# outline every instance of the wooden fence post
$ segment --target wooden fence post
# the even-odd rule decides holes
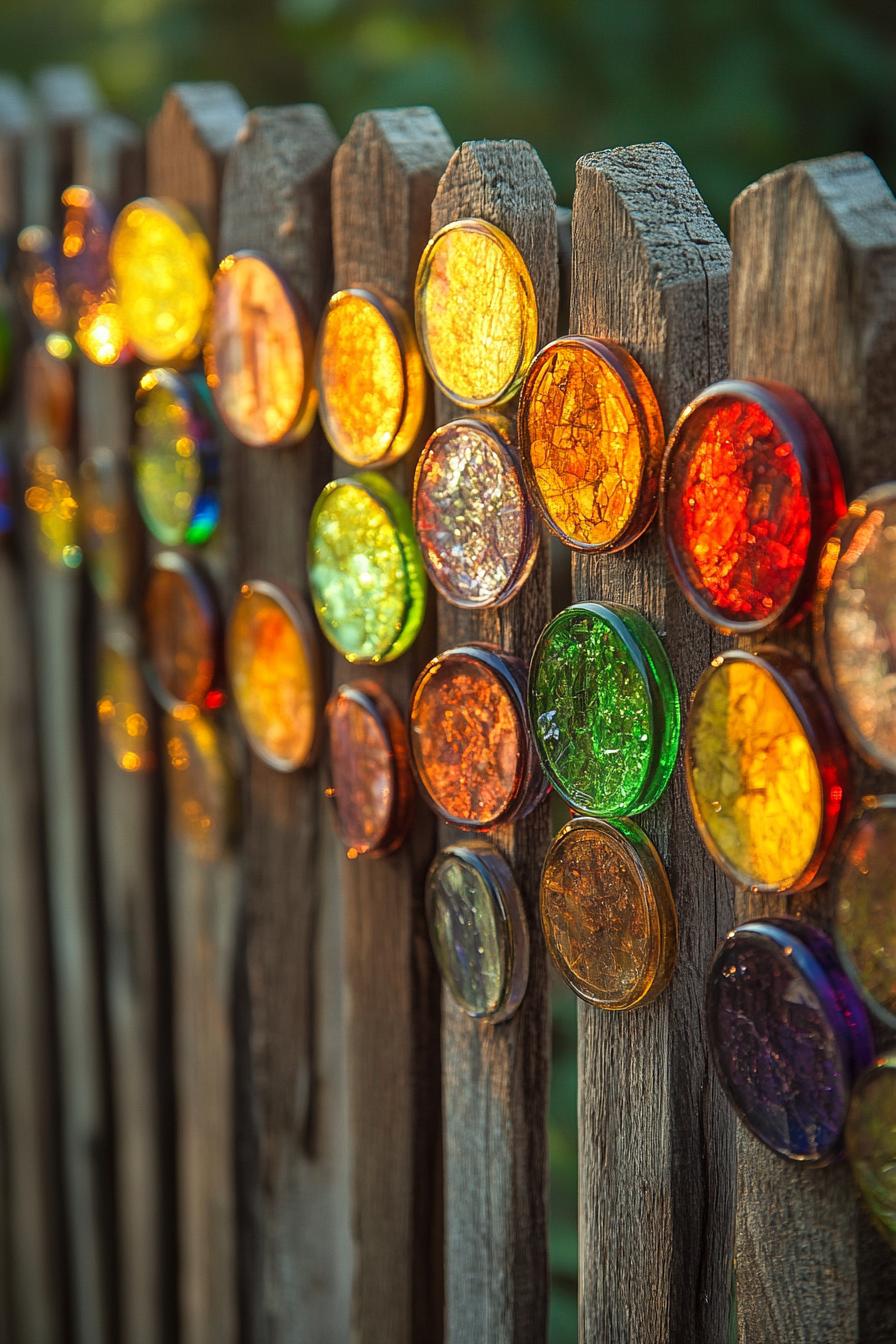
[[[341,983],[334,899],[332,842],[323,825],[323,785],[318,763],[288,774],[274,769],[250,751],[245,765],[242,850],[244,911],[239,954],[245,961],[246,1014],[237,1034],[241,1173],[247,1219],[246,1303],[251,1339],[342,1344],[348,1333],[348,1253],[344,1129],[340,1124]],[[330,172],[338,139],[323,108],[307,105],[250,111],[227,158],[221,199],[221,254],[251,248],[277,268],[303,302],[315,329],[329,295],[332,271],[330,235]],[[306,439],[284,447],[262,448],[233,443],[242,507],[237,541],[238,581],[265,579],[297,594],[307,594],[305,549],[308,519],[314,500],[327,479],[329,456],[322,431],[317,424]]]
[[[549,836],[549,809],[546,801],[519,822],[498,828],[488,836],[507,857],[524,901],[531,934],[528,986],[520,1009],[504,1023],[478,1022],[462,1012],[446,990],[442,996],[442,1025],[445,1209],[446,1337],[450,1344],[484,1339],[493,1344],[521,1344],[546,1338],[548,1277],[546,1212],[548,1169],[546,1113],[550,1058],[547,965],[537,916],[540,871]],[[534,149],[523,141],[467,142],[456,151],[440,183],[432,208],[432,232],[457,219],[481,218],[503,230],[518,247],[532,278],[538,312],[538,346],[555,336],[559,301],[558,226],[553,187]],[[438,648],[445,649],[472,641],[488,642],[527,661],[550,612],[548,547],[545,541],[521,593],[499,608],[466,610],[438,601]],[[465,414],[439,393],[435,401],[437,425]],[[459,834],[442,826],[440,839],[457,843]]]
[[[169,827],[169,884],[174,1020],[180,1292],[180,1326],[184,1344],[232,1344],[238,1337],[236,1165],[234,1126],[235,1078],[233,1048],[236,939],[240,912],[238,859],[232,852],[215,861],[196,854]],[[147,134],[147,184],[150,195],[173,198],[191,212],[206,234],[214,258],[218,254],[219,200],[225,160],[247,112],[239,93],[226,83],[173,85]],[[202,560],[216,587],[224,611],[234,590],[237,532],[238,498],[228,454],[222,460],[221,517],[214,537],[202,550]]]
[[[393,857],[342,862],[340,871],[343,906],[350,1145],[352,1157],[351,1217],[356,1261],[352,1308],[353,1338],[366,1344],[440,1338],[441,1293],[438,1225],[438,988],[427,937],[423,905],[423,878],[433,849],[434,827],[421,803],[412,835]],[[334,161],[332,197],[334,288],[374,286],[412,313],[415,269],[428,236],[431,199],[453,148],[437,115],[426,107],[364,113],[355,120]],[[389,666],[364,669],[405,709],[414,675],[431,650],[431,623],[408,654]],[[418,444],[386,474],[408,496],[424,426]],[[343,683],[359,672],[334,655],[334,682]],[[335,472],[348,475],[347,464],[336,458]]]
[[[734,1190],[733,1120],[711,1071],[702,1011],[704,977],[713,948],[731,925],[731,897],[695,832],[679,761],[667,793],[642,823],[667,865],[681,928],[677,968],[666,992],[649,1004],[626,1013],[603,1012],[582,1003],[579,1010],[580,1339],[586,1344],[610,1341],[722,1341],[726,1336],[731,1287],[731,1231]],[[654,387],[667,431],[691,396],[725,372],[728,246],[676,154],[660,143],[589,154],[579,161],[573,211],[571,332],[616,340],[637,359]],[[635,545],[615,554],[573,555],[573,599],[608,600],[635,606],[662,634],[684,707],[700,673],[720,647],[710,629],[692,612],[667,573],[663,544],[656,523]]]
[[[873,163],[862,155],[853,154],[786,167],[744,190],[732,206],[731,376],[770,379],[791,385],[806,397],[825,422],[841,463],[849,500],[871,486],[893,478],[892,428],[896,413],[896,201]],[[857,1204],[846,1168],[814,1169],[782,1161],[738,1125],[738,1185],[736,1235],[738,1333],[741,1340],[890,1340],[896,1333],[892,1259]],[[832,913],[828,887],[795,896],[736,893],[737,920],[798,912],[826,925]],[[896,781],[853,760],[857,794],[894,792]],[[774,630],[774,642],[809,654],[807,621],[793,631]]]

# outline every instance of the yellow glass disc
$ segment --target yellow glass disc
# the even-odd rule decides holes
[[[124,207],[115,224],[110,243],[110,263],[125,331],[138,356],[148,364],[187,363],[196,357],[201,349],[211,297],[211,253],[205,236],[189,213],[174,202],[141,198]]]
[[[483,220],[467,219],[450,223],[436,233],[423,252],[417,273],[415,303],[416,322],[421,351],[436,385],[458,405],[473,408],[503,403],[515,395],[537,348],[538,316],[534,289],[527,265],[513,241],[499,229]]]
[[[344,460],[357,467],[383,466],[403,456],[415,442],[421,425],[425,401],[425,374],[411,324],[398,304],[384,295],[359,288],[334,293],[325,311],[319,335],[317,375],[321,420],[331,445]]]
[[[129,774],[148,771],[155,764],[150,727],[149,697],[136,654],[127,641],[109,641],[101,651],[98,668],[98,691],[97,712],[101,733],[119,768]]]
[[[30,454],[26,461],[27,483],[24,499],[27,508],[35,517],[37,542],[44,558],[59,569],[76,569],[81,565],[82,559],[77,517],[78,503],[73,493],[67,459],[57,448],[47,446]]]

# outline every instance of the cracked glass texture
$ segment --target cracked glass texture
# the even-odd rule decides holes
[[[551,343],[537,356],[528,372],[521,396],[519,419],[521,449],[528,483],[551,528],[568,544],[582,550],[614,551],[630,544],[647,528],[656,511],[659,469],[664,443],[662,417],[651,386],[640,367],[622,346],[581,337],[567,337]]]
[[[310,588],[317,619],[326,638],[349,662],[389,662],[404,652],[418,635],[425,608],[425,576],[408,504],[382,475],[362,473],[353,478],[342,478],[327,485],[314,506],[309,524],[308,567]]]
[[[191,382],[166,370],[150,370],[140,379],[135,413],[136,443],[134,451],[135,492],[141,515],[151,534],[166,545],[203,544],[217,526],[219,511],[216,487],[209,479],[211,460],[217,453],[214,432],[196,398]]]
[[[171,709],[173,705],[186,704],[197,707],[216,707],[221,695],[213,689],[217,663],[217,633],[212,597],[206,583],[195,570],[175,555],[162,555],[157,558],[149,574],[143,600],[143,633],[151,689],[163,708]]]
[[[506,915],[488,872],[456,847],[437,855],[428,873],[426,885],[426,906],[432,945],[442,978],[456,1002],[469,1015],[479,1017],[494,1015],[502,1005],[507,993],[512,943]]]
[[[102,737],[119,768],[126,773],[146,772],[155,764],[150,727],[150,711],[147,691],[139,663],[134,652],[109,643],[101,647],[97,671],[98,698],[97,703],[97,716]]]
[[[391,698],[373,682],[360,682],[340,687],[331,697],[326,710],[330,783],[326,793],[334,803],[337,830],[346,848],[348,858],[378,857],[396,850],[406,836],[411,813],[413,786],[409,773],[407,735],[403,719]]]
[[[874,766],[896,772],[896,482],[875,488],[855,501],[825,546],[819,566],[819,589],[816,610],[816,643],[821,669],[841,724],[861,754]]]
[[[529,714],[535,740],[545,769],[560,794],[574,809],[600,816],[621,816],[644,811],[655,803],[667,786],[679,747],[680,707],[673,674],[664,650],[652,627],[633,608],[584,603],[571,606],[554,618],[543,631],[533,655],[529,686]]]
[[[547,946],[560,972],[579,996],[604,1010],[630,1009],[657,996],[668,982],[673,969],[677,945],[677,919],[665,867],[644,833],[631,822],[621,821],[613,825],[595,819],[576,818],[557,834],[545,859],[540,888],[541,919]]]
[[[360,289],[338,291],[330,300],[321,323],[317,356],[317,378],[321,420],[328,439],[338,455],[355,467],[384,466],[402,457],[415,442],[421,425],[426,399],[425,371],[410,321],[397,302],[377,292]]]
[[[233,832],[235,805],[235,786],[231,770],[225,755],[222,736],[217,724],[189,706],[181,706],[175,713],[166,716],[163,731],[167,783],[168,817],[173,830],[195,856],[207,862],[219,861],[226,852]]]
[[[865,1009],[837,962],[828,935],[800,921],[784,919],[752,922],[731,932],[719,948],[709,971],[706,1005],[708,1030],[716,1069],[727,1095],[744,1122],[761,1141],[783,1156],[799,1161],[826,1162],[839,1153],[853,1079],[872,1057],[873,1042]]]
[[[500,229],[482,220],[470,219],[451,222],[436,233],[423,252],[417,274],[415,297],[416,327],[421,350],[434,382],[454,403],[468,408],[501,404],[515,395],[537,348],[538,316],[533,284],[526,264],[513,241]]]
[[[896,1027],[896,797],[867,800],[862,812],[854,819],[841,844],[833,885],[835,897],[834,927],[838,950],[846,967],[872,1007],[891,1027]]]
[[[429,439],[420,458],[415,477],[413,506],[415,525],[426,569],[435,587],[448,602],[465,607],[485,607],[506,602],[528,577],[538,549],[538,530],[531,517],[516,456],[501,428],[476,420],[458,420],[439,428]]]
[[[896,1250],[896,1056],[890,1055],[877,1060],[861,1077],[854,1088],[845,1131],[846,1147],[854,1180],[877,1226],[892,1247]]]

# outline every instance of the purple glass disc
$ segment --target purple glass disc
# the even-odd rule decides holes
[[[825,1163],[839,1154],[853,1080],[874,1056],[869,1018],[860,997],[839,964],[827,934],[801,921],[783,918],[746,923],[733,930],[719,947],[709,972],[706,1002],[708,1029],[716,1069],[726,1094],[744,1122],[759,1139],[781,1155],[798,1161]]]

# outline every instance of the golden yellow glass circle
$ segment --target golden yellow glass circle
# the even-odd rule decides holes
[[[125,332],[139,358],[149,364],[188,363],[198,355],[202,347],[211,298],[212,258],[207,240],[191,214],[173,201],[141,198],[124,207],[115,223],[110,243],[110,264]]]
[[[499,228],[481,219],[463,219],[444,226],[430,240],[421,257],[416,280],[415,313],[419,346],[435,384],[457,405],[472,408],[501,404],[515,395],[538,346],[538,313],[533,283],[525,261],[513,241]]]
[[[321,421],[332,447],[344,460],[357,467],[384,466],[402,457],[415,442],[421,426],[425,402],[425,374],[411,323],[399,305],[386,295],[366,289],[347,289],[333,295],[324,314],[318,339],[317,376]]]

